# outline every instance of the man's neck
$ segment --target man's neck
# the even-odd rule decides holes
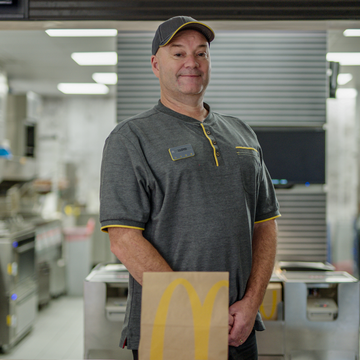
[[[208,115],[208,111],[204,106],[202,99],[193,103],[190,103],[186,102],[187,103],[180,102],[176,100],[167,98],[163,96],[161,96],[161,103],[172,110],[179,113],[193,118],[202,122],[207,116]]]

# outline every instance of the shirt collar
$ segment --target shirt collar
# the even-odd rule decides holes
[[[200,121],[194,118],[179,113],[163,105],[160,100],[159,100],[157,105],[153,108],[156,110],[161,112],[188,123],[196,125],[200,125]],[[214,122],[214,117],[210,107],[207,103],[203,102],[204,106],[208,112],[208,116],[204,119],[203,123],[209,125]]]

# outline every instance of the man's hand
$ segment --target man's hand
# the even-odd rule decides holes
[[[243,344],[251,333],[253,329],[256,317],[257,311],[250,303],[247,299],[243,299],[234,303],[229,309],[229,329],[230,327],[230,316],[233,317],[233,324],[229,333],[229,345],[237,347]]]
[[[235,318],[229,336],[229,346],[238,346],[244,343],[250,334],[254,326],[257,313],[263,299],[273,268],[275,259],[277,238],[277,228],[275,219],[255,224],[252,242],[252,248],[253,252],[252,259],[252,267],[245,294],[242,300],[235,302],[229,309],[229,314]]]
[[[228,329],[228,333],[230,334],[234,321],[234,317],[229,313],[228,318],[229,325]]]

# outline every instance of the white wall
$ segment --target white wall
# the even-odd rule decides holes
[[[353,260],[354,256],[353,253],[355,232],[354,225],[357,215],[358,205],[359,145],[359,121],[356,110],[356,99],[327,99],[327,186],[328,192],[327,215],[328,227],[331,244],[331,260],[338,269],[348,271],[352,273],[354,268]]]
[[[115,98],[70,96],[62,98],[43,98],[43,112],[38,124],[38,137],[37,156],[39,167],[39,178],[46,179],[52,179],[55,183],[65,177],[65,163],[72,163],[76,164],[78,184],[77,191],[77,200],[81,203],[86,204],[89,212],[97,212],[98,208],[99,184],[99,176],[103,145],[106,138],[116,124],[116,107]]]

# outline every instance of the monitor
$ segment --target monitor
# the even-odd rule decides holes
[[[253,128],[257,136],[263,151],[263,157],[275,187],[290,187],[295,184],[302,184],[306,185],[317,184],[325,184],[325,131],[322,129],[311,129],[273,128]]]

